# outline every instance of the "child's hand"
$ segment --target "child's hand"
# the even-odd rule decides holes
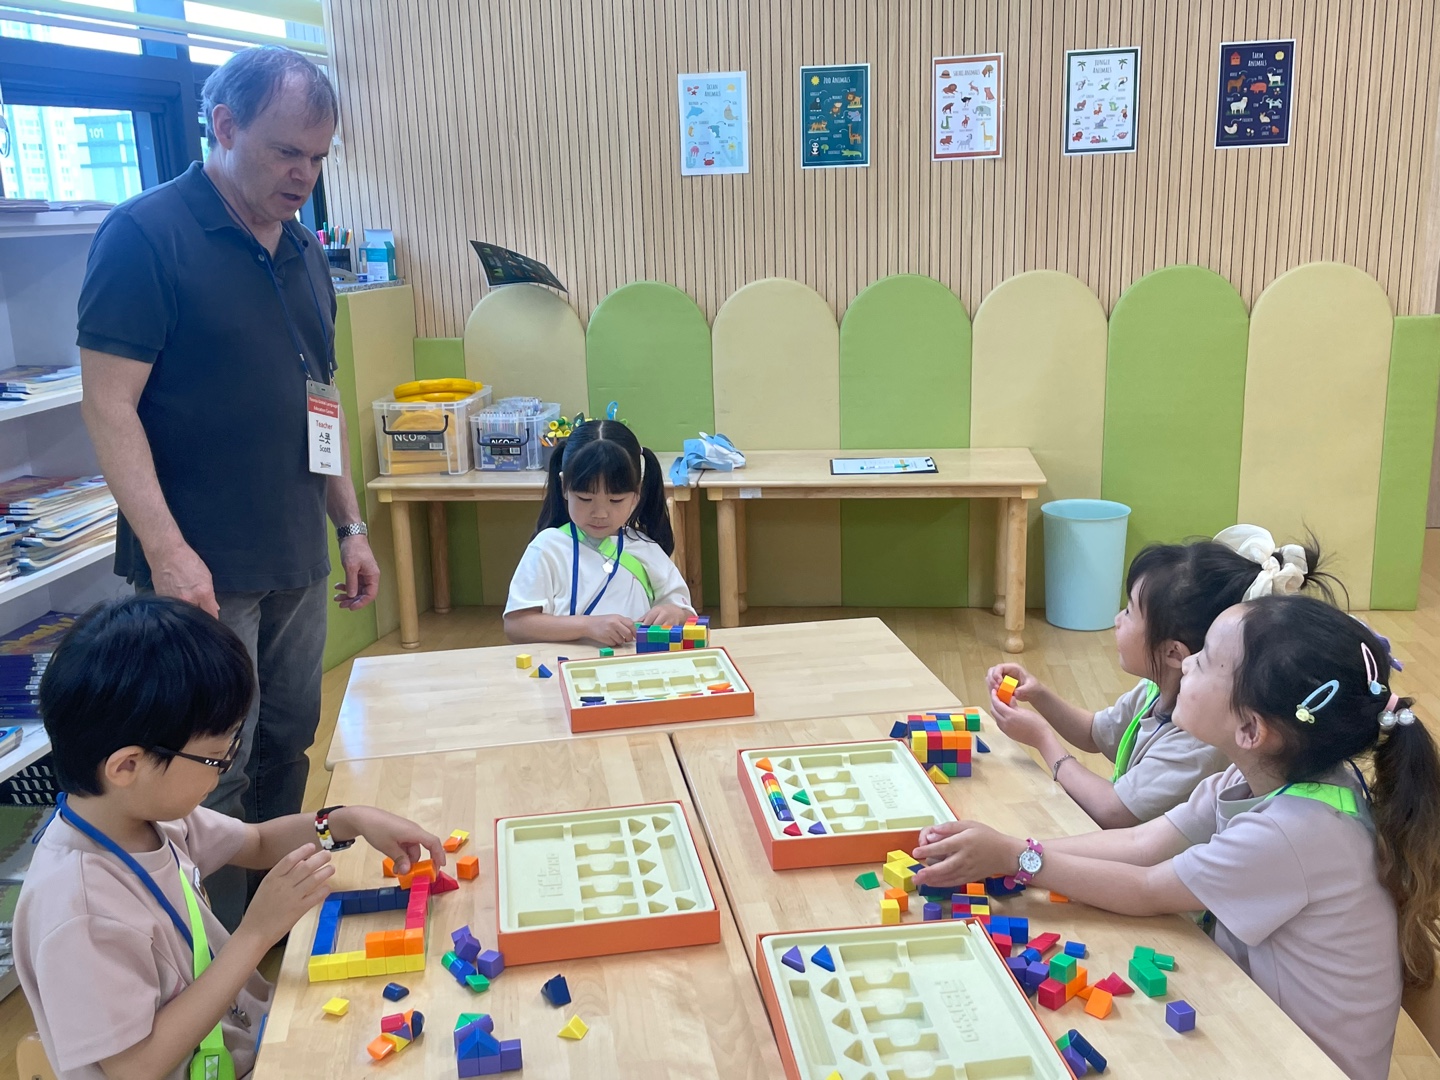
[[[998,689],[1003,678],[1009,676],[1017,680],[1018,685],[1013,694],[1013,700],[1020,701],[1030,700],[1034,694],[1043,689],[1043,684],[1020,665],[1006,662],[992,667],[988,670],[986,679],[987,687],[992,693]]]
[[[317,844],[306,844],[280,859],[261,881],[236,933],[247,932],[264,942],[268,949],[287,934],[302,915],[326,898],[330,891],[328,883],[334,872],[330,853],[319,849]]]
[[[914,851],[915,859],[931,863],[915,874],[916,885],[956,887],[990,877],[1012,874],[1017,870],[1019,854],[1027,848],[1025,842],[1002,834],[987,826],[975,822],[965,821],[932,827],[931,833],[944,829],[948,834],[929,843],[922,842]]]
[[[1049,722],[1033,710],[1019,708],[999,702],[992,688],[989,706],[990,712],[1000,730],[1011,739],[1038,749],[1042,748],[1042,742],[1053,734]]]
[[[919,831],[918,845],[922,846],[934,843],[943,838],[958,832],[965,826],[959,822],[942,822],[930,826],[926,826]]]
[[[635,622],[621,615],[611,614],[596,616],[582,616],[586,621],[585,637],[607,646],[620,646],[635,639]]]
[[[437,869],[445,865],[445,853],[442,840],[411,821],[375,807],[361,806],[342,808],[347,826],[351,828],[373,848],[394,860],[394,868],[397,875],[408,872],[411,866],[422,857],[421,848],[427,849]]]
[[[651,608],[639,622],[648,625],[665,625],[670,626],[682,624],[693,617],[693,613],[688,609],[672,604],[660,604]]]

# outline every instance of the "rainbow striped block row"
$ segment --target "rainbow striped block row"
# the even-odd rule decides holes
[[[679,625],[658,625],[636,624],[636,651],[641,654],[707,648],[709,644],[709,615],[698,615]]]
[[[925,769],[936,767],[949,777],[971,777],[971,755],[974,748],[971,733],[980,731],[980,713],[978,709],[966,708],[959,714],[936,712],[909,716],[903,724],[897,723],[893,734],[904,739],[917,760]]]

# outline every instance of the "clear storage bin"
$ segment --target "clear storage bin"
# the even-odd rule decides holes
[[[471,414],[490,404],[492,389],[486,386],[474,394],[454,402],[397,402],[391,395],[373,402],[380,475],[461,474],[471,470],[469,423]]]
[[[536,398],[510,397],[473,413],[470,418],[474,460],[476,469],[506,471],[539,470],[547,468],[555,442],[550,426],[561,418],[560,404],[552,402],[543,402]]]

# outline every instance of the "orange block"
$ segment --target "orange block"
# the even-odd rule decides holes
[[[425,936],[423,928],[403,930],[403,955],[416,955],[424,953],[424,946]]]
[[[427,859],[416,862],[406,874],[400,875],[398,879],[401,888],[411,888],[415,879],[420,878],[433,882],[436,876],[436,872],[432,861]]]
[[[967,883],[965,890],[966,894],[972,896],[986,896],[983,883]]]
[[[385,931],[385,953],[387,957],[404,955],[405,935],[406,931],[402,930]]]
[[[1113,997],[1109,992],[1093,986],[1085,1009],[1086,1013],[1100,1019],[1106,1019],[1110,1014],[1113,1007]]]
[[[365,934],[365,951],[367,959],[383,958],[386,954],[385,949],[385,932],[378,931]]]
[[[892,899],[897,901],[901,912],[908,912],[908,894],[904,889],[894,888],[886,891],[883,895],[885,899]]]
[[[1081,966],[1077,966],[1075,976],[1070,982],[1066,984],[1066,1000],[1068,1001],[1075,997],[1081,989],[1088,985],[1088,974],[1087,969]]]
[[[478,857],[472,855],[460,859],[457,863],[457,875],[462,880],[473,880],[478,878],[479,872]]]
[[[1051,891],[1049,894],[1049,901],[1053,903],[1069,903],[1069,898],[1061,894]]]
[[[1075,995],[1083,1000],[1089,1000],[1095,988],[1090,986],[1086,986],[1079,989]]]
[[[387,857],[383,859],[382,868],[382,873],[385,878],[393,878],[396,876],[394,870],[394,862],[392,858]]]
[[[395,1052],[395,1044],[388,1039],[381,1035],[371,1041],[367,1046],[367,1051],[372,1058],[378,1061]]]

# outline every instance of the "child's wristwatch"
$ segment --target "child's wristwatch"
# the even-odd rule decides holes
[[[1015,884],[1028,885],[1043,867],[1043,846],[1033,839],[1027,838],[1025,850],[1021,852],[1018,858],[1018,869],[1014,876],[1005,882],[1008,889]]]
[[[343,806],[331,806],[319,810],[315,816],[315,828],[320,846],[325,851],[339,851],[347,849],[355,843],[354,839],[343,841],[337,841],[331,832],[329,826],[329,817],[332,812],[343,808]]]

